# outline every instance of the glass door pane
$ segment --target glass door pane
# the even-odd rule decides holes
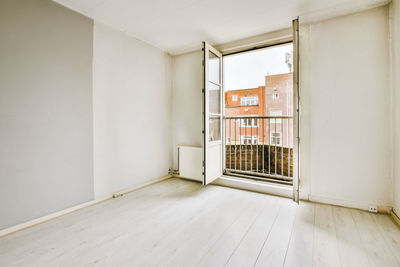
[[[218,86],[210,82],[209,83],[208,89],[209,91],[209,113],[213,115],[220,115],[221,105],[221,93],[220,86]]]
[[[221,59],[212,52],[210,50],[209,55],[208,65],[209,75],[209,81],[215,84],[220,85],[220,61]]]
[[[210,50],[208,61],[208,85],[207,83],[209,110],[209,141],[221,141],[221,122],[220,118],[221,112],[221,84],[220,86],[221,78],[221,71],[220,67],[221,63],[221,58],[217,56],[212,52]]]
[[[214,141],[218,141],[221,140],[221,130],[220,128],[221,122],[219,117],[210,117],[209,120],[209,140],[210,142]]]

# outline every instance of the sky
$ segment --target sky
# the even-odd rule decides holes
[[[225,74],[224,81],[226,91],[232,90],[254,88],[265,85],[265,76],[284,73],[289,73],[289,68],[285,60],[285,54],[293,52],[292,44],[281,46],[261,50],[257,50],[253,52],[245,53],[224,57],[224,68]]]

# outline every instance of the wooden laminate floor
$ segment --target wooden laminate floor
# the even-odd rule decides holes
[[[117,198],[95,205],[10,235],[0,239],[0,266],[202,266],[381,266],[400,266],[400,230],[388,215],[377,215],[357,210],[303,202],[298,206],[288,199],[217,186],[208,186],[203,188],[200,184],[179,179],[170,179]]]

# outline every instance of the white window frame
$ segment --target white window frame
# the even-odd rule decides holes
[[[272,93],[272,99],[274,100],[279,99],[279,93]]]
[[[232,102],[237,102],[238,100],[238,95],[232,95]]]
[[[258,96],[252,96],[250,97],[241,97],[241,106],[254,106],[259,105],[259,100]]]
[[[240,126],[243,127],[249,127],[258,128],[259,126],[258,119],[252,118],[243,118],[241,119],[240,120]],[[245,123],[246,120],[250,120],[252,122],[249,124]]]
[[[269,112],[271,117],[278,116],[282,116],[282,110],[278,109],[271,109]],[[270,118],[270,122],[272,125],[276,123],[276,124],[280,124],[282,121],[282,119],[280,118],[278,119]]]
[[[240,144],[245,144],[243,145],[252,144],[258,144],[258,136],[246,136],[242,135],[241,137],[240,135]],[[246,144],[245,142],[246,140]],[[249,141],[251,142],[248,142]]]
[[[270,144],[273,145],[279,146],[282,145],[282,136],[281,132],[274,132],[270,133]],[[279,138],[278,141],[279,141],[276,145],[275,143],[274,139],[275,141],[277,137]]]

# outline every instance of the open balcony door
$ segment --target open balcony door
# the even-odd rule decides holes
[[[294,117],[294,136],[296,136],[296,139],[294,143],[294,151],[297,153],[294,153],[294,161],[296,168],[294,168],[293,183],[293,201],[299,203],[299,186],[300,164],[300,134],[300,113],[299,115],[300,110],[299,99],[300,101],[299,92],[300,94],[299,87],[299,22],[298,18],[293,21],[292,25],[293,35],[293,86],[294,102],[293,104],[295,108]]]
[[[223,166],[222,119],[222,101],[223,97],[222,90],[222,54],[214,48],[205,42],[203,42],[203,115],[203,185],[206,185],[210,183],[221,176],[223,171],[222,164]]]

